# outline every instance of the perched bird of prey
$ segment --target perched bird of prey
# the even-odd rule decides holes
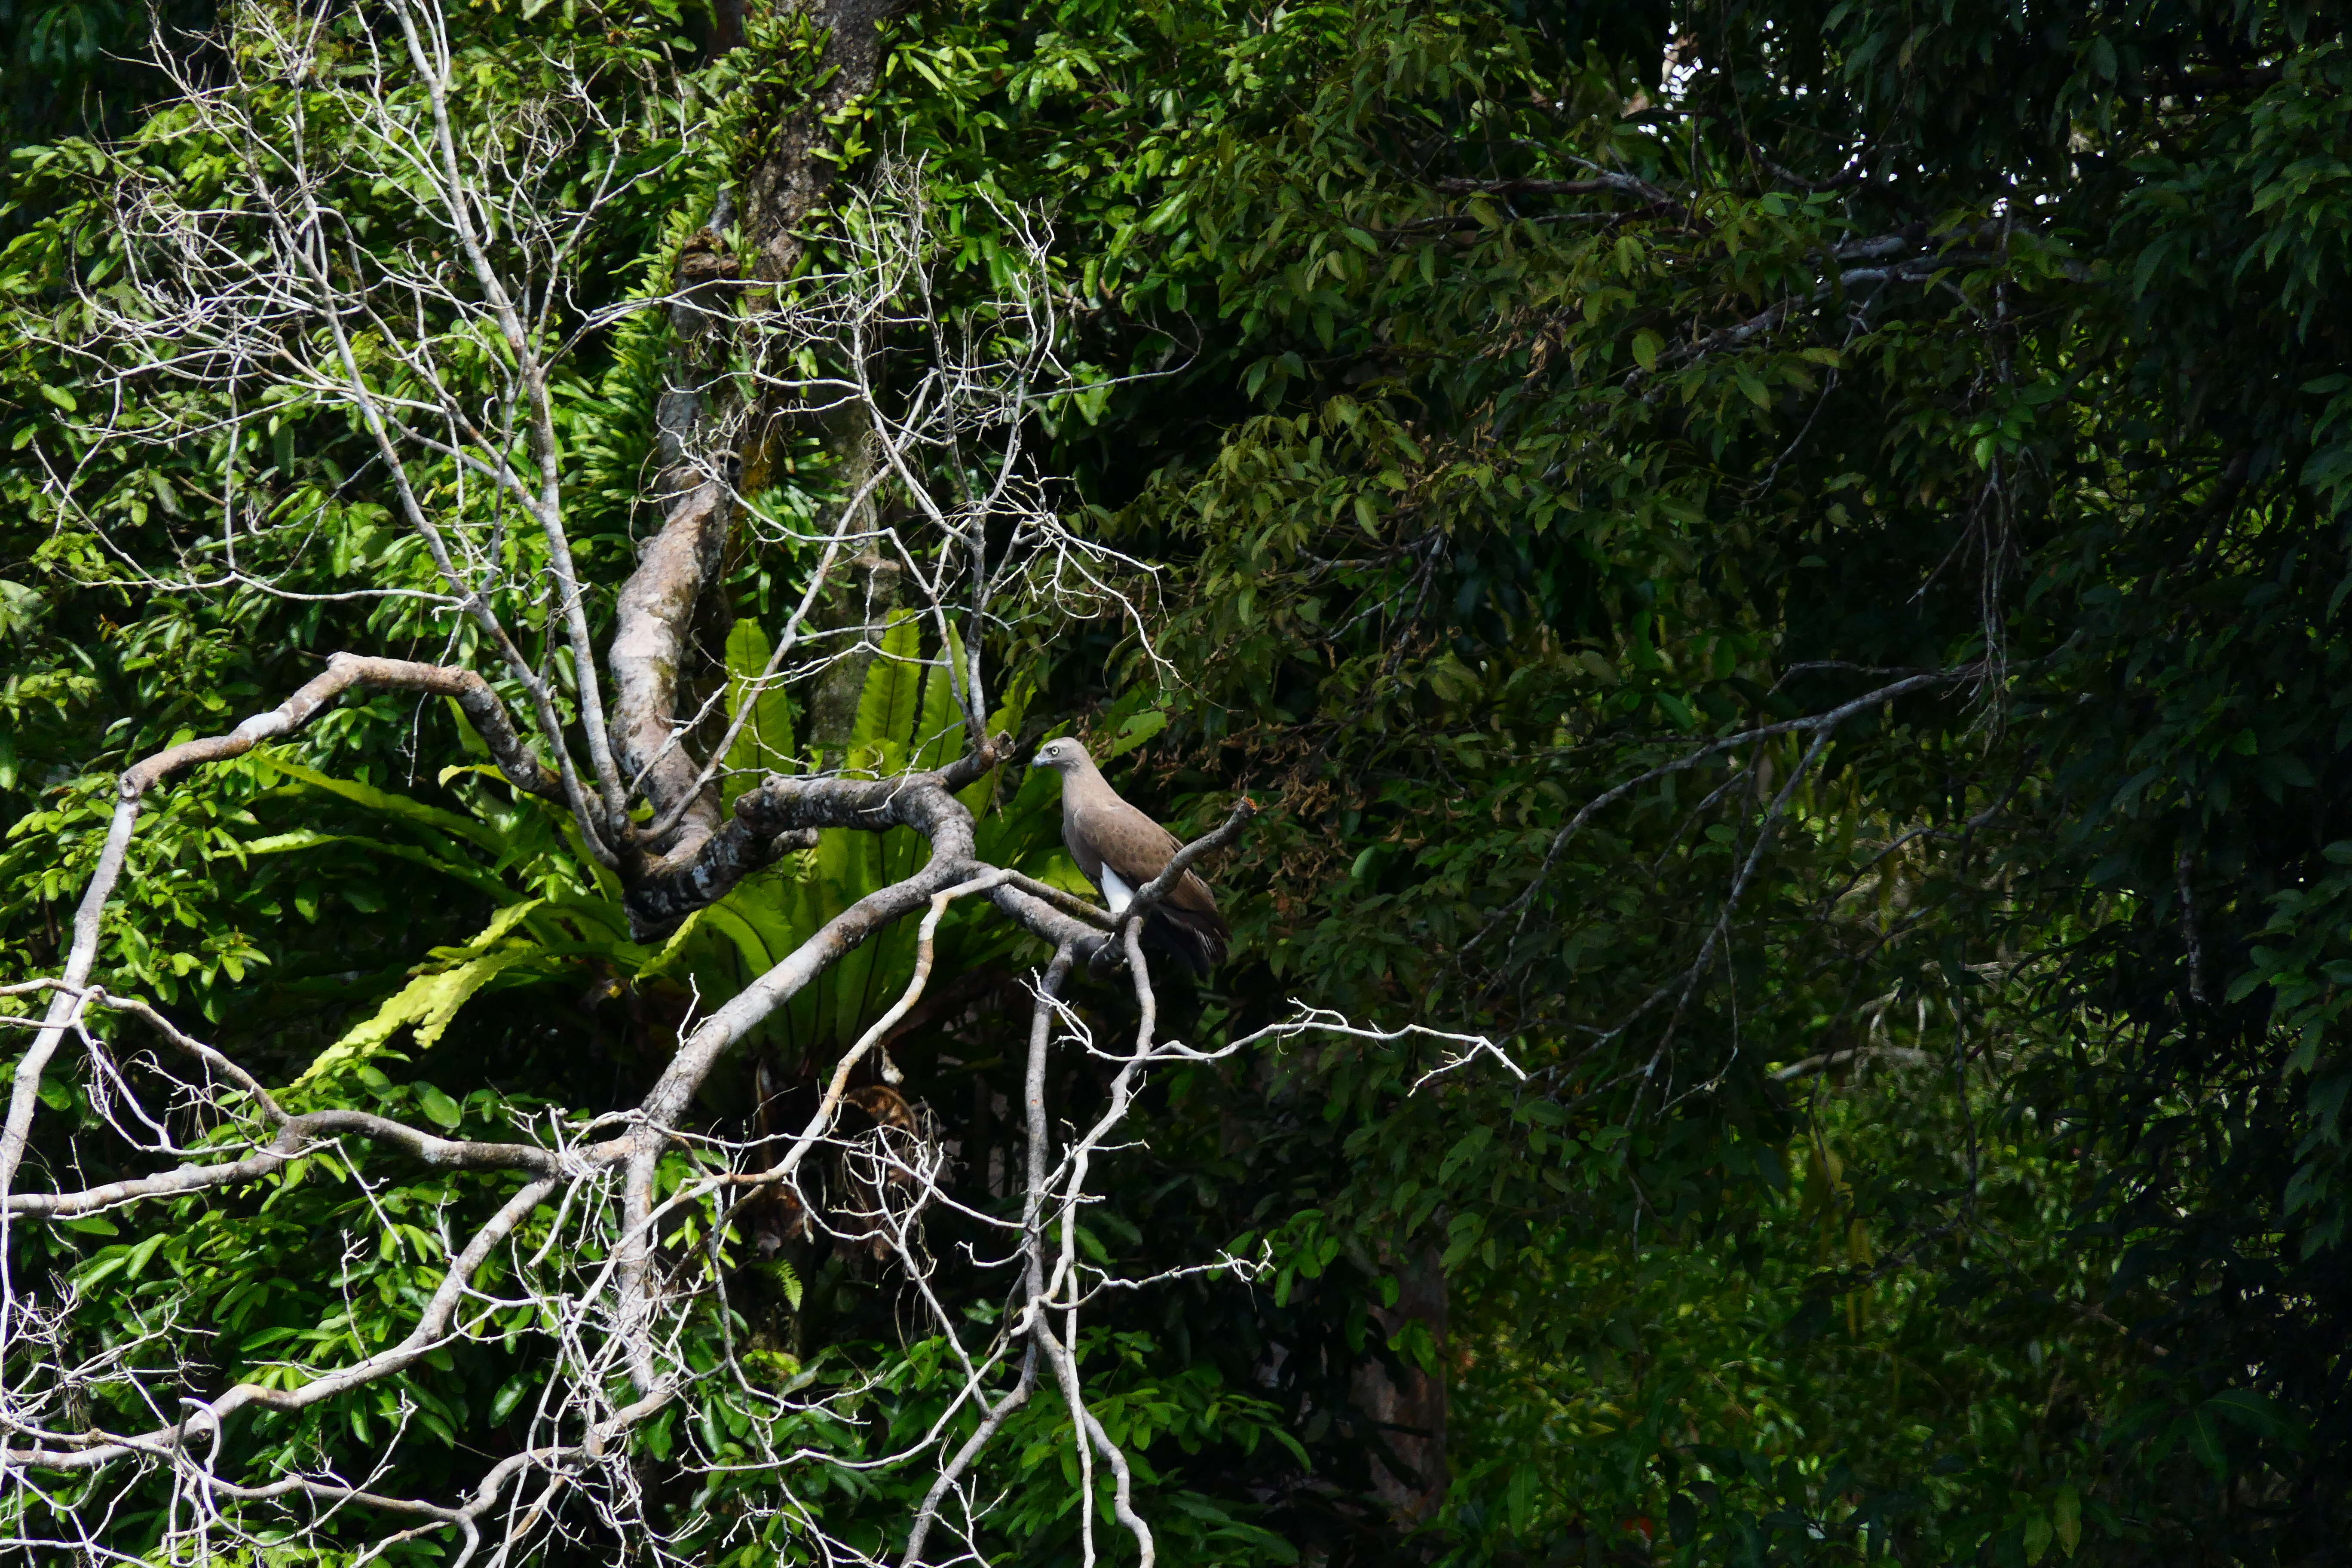
[[[1085,749],[1072,738],[1048,741],[1033,756],[1032,763],[1061,775],[1064,842],[1083,872],[1102,892],[1113,914],[1123,912],[1138,891],[1160,876],[1181,847],[1180,841],[1148,816],[1124,800],[1108,784]],[[1144,933],[1184,963],[1195,974],[1204,974],[1225,956],[1230,933],[1207,884],[1188,869],[1171,890],[1146,917]]]

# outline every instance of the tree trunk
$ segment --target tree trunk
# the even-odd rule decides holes
[[[1409,1366],[1396,1373],[1379,1361],[1367,1362],[1356,1370],[1353,1393],[1359,1411],[1373,1425],[1397,1462],[1394,1468],[1376,1458],[1372,1464],[1374,1491],[1401,1525],[1422,1525],[1433,1520],[1446,1497],[1449,1482],[1446,1462],[1447,1382],[1443,1373],[1448,1350],[1448,1291],[1436,1246],[1422,1246],[1399,1270],[1401,1290],[1395,1308],[1375,1308],[1371,1315],[1392,1342],[1413,1321],[1423,1325],[1438,1352],[1439,1374]]]

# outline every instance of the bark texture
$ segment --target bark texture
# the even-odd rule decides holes
[[[686,710],[694,624],[724,562],[734,519],[733,475],[697,473],[684,460],[697,426],[713,418],[707,392],[729,320],[720,289],[740,270],[716,233],[705,230],[690,240],[677,268],[682,297],[672,313],[680,341],[659,413],[668,512],[619,595],[615,630],[606,654],[613,682],[612,749],[631,801],[645,800],[652,818],[634,834],[614,829],[626,845],[621,869],[632,927],[642,939],[658,937],[783,851],[813,844],[813,833],[795,830],[773,839],[757,835],[741,814],[724,821],[716,784],[685,741],[702,715]],[[811,100],[784,107],[745,176],[741,213],[757,277],[772,281],[788,276],[801,256],[801,227],[836,173],[831,121],[877,80],[882,56],[881,25],[898,7],[882,0],[817,0],[803,12],[824,36],[822,85]],[[773,419],[756,407],[739,419],[745,435],[736,466],[747,490],[763,484]]]
[[[824,79],[813,99],[784,112],[749,163],[744,182],[744,213],[755,278],[770,282],[791,276],[805,251],[799,227],[834,177],[835,140],[830,121],[855,100],[873,90],[884,55],[881,26],[904,7],[904,0],[803,0],[795,8],[826,37],[822,58]]]
[[[1356,1404],[1396,1460],[1395,1466],[1373,1460],[1373,1492],[1402,1524],[1419,1525],[1432,1521],[1444,1502],[1450,1482],[1446,1468],[1447,1384],[1442,1371],[1448,1351],[1448,1291],[1437,1250],[1427,1247],[1414,1255],[1401,1271],[1400,1297],[1394,1309],[1373,1308],[1372,1316],[1391,1341],[1417,1321],[1436,1347],[1441,1372],[1435,1375],[1412,1365],[1394,1371],[1378,1361],[1360,1365],[1354,1378]]]

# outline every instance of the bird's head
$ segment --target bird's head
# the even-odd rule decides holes
[[[1084,766],[1089,760],[1084,747],[1073,738],[1064,737],[1045,742],[1033,755],[1031,765],[1064,773]]]

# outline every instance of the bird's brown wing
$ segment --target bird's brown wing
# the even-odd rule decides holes
[[[1083,827],[1083,809],[1066,794],[1064,804],[1063,836],[1065,846],[1085,877],[1097,888],[1101,888],[1101,859],[1092,839]]]
[[[1066,817],[1066,839],[1089,877],[1100,887],[1100,867],[1106,864],[1136,891],[1158,877],[1181,846],[1179,839],[1140,810],[1121,800],[1108,803],[1082,805]],[[1167,905],[1213,918],[1218,913],[1213,893],[1200,877],[1188,869],[1164,900]]]
[[[1066,814],[1066,840],[1089,878],[1101,886],[1101,868],[1107,866],[1133,889],[1139,890],[1162,871],[1180,846],[1179,841],[1142,811],[1115,797],[1110,800],[1083,802]]]
[[[1083,803],[1066,814],[1066,839],[1091,879],[1103,888],[1102,869],[1106,867],[1137,892],[1162,873],[1181,843],[1142,811],[1115,797],[1109,801]],[[1202,879],[1188,869],[1151,916],[1146,930],[1200,975],[1223,961],[1229,941],[1229,930],[1218,911],[1213,892]]]
[[[1218,910],[1213,891],[1201,878],[1188,869],[1165,900],[1168,906],[1211,917],[1217,917]]]

